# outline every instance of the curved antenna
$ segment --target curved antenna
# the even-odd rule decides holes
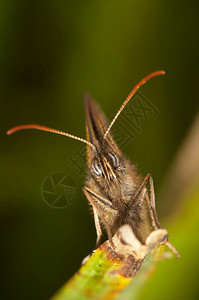
[[[109,126],[105,133],[103,138],[105,139],[110,130],[118,117],[124,108],[134,95],[140,87],[144,84],[150,79],[153,77],[166,74],[165,73],[165,71],[161,70],[160,71],[156,71],[152,73],[151,73],[141,80],[132,90],[123,103],[116,114]]]
[[[82,142],[85,143],[90,146],[95,150],[96,150],[95,146],[91,143],[88,141],[84,139],[73,135],[62,131],[50,128],[45,126],[34,124],[24,124],[26,125],[21,125],[14,127],[7,131],[7,134],[10,135],[18,131],[26,129],[35,129],[48,132],[55,133],[61,135],[66,136],[68,137]]]

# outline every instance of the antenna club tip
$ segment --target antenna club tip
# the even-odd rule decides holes
[[[21,130],[19,129],[24,129],[20,127],[23,127],[21,126],[17,126],[13,127],[6,132],[7,135],[11,135],[17,131]]]
[[[11,135],[13,132],[12,128],[11,130],[10,128],[6,133],[7,135]]]

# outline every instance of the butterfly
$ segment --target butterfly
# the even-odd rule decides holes
[[[112,237],[123,224],[129,224],[137,238],[143,243],[151,231],[162,228],[158,218],[155,206],[155,197],[154,186],[152,176],[148,173],[143,179],[137,172],[135,164],[132,164],[122,153],[111,134],[111,129],[119,116],[125,107],[140,87],[147,81],[153,77],[164,74],[164,71],[156,71],[143,78],[132,90],[121,106],[113,119],[109,124],[104,114],[97,104],[89,95],[85,94],[84,99],[84,103],[86,119],[86,139],[81,138],[65,132],[40,125],[34,124],[19,125],[10,129],[6,134],[10,134],[23,129],[36,129],[66,136],[84,143],[87,145],[87,175],[85,184],[83,191],[93,209],[94,219],[97,235],[96,248],[100,245],[102,234],[102,229],[105,228],[111,247],[115,248]],[[174,252],[176,256],[180,256],[177,251],[167,240],[166,245]]]

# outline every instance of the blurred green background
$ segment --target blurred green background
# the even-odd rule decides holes
[[[81,261],[94,247],[96,235],[92,216],[89,211],[87,201],[81,189],[84,184],[84,178],[68,160],[81,145],[77,142],[63,137],[40,132],[24,131],[9,137],[5,134],[10,127],[25,123],[37,123],[66,131],[85,138],[84,113],[82,98],[83,92],[87,91],[96,99],[108,116],[113,115],[136,83],[150,72],[160,69],[166,70],[166,75],[152,80],[143,87],[141,92],[160,111],[156,118],[151,117],[142,123],[141,132],[123,148],[123,152],[138,165],[138,170],[143,176],[150,172],[153,176],[157,193],[179,146],[186,134],[199,108],[198,101],[198,1],[88,1],[71,1],[53,0],[43,1],[23,0],[11,1],[2,0],[0,4],[0,71],[1,147],[0,151],[1,163],[0,235],[1,241],[1,286],[2,299],[48,299],[79,268]],[[65,172],[74,179],[77,187],[77,194],[74,200],[67,208],[57,209],[46,204],[41,195],[41,186],[47,176],[58,172]],[[161,210],[161,199],[157,198],[157,206]],[[161,219],[168,217],[161,213]]]

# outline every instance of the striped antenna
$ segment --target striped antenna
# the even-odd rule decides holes
[[[166,74],[165,73],[165,71],[161,70],[160,71],[156,71],[152,73],[151,73],[140,81],[132,90],[123,103],[113,119],[105,133],[103,138],[105,139],[110,130],[120,114],[129,101],[130,101],[139,88],[144,84],[150,79],[153,77]]]
[[[34,124],[24,124],[26,125],[21,125],[14,127],[7,131],[7,134],[10,135],[18,131],[26,129],[35,129],[48,132],[55,133],[61,135],[66,136],[73,139],[77,140],[86,144],[90,146],[95,150],[96,150],[95,146],[91,143],[88,141],[84,139],[73,135],[62,131],[50,128],[45,126]]]

